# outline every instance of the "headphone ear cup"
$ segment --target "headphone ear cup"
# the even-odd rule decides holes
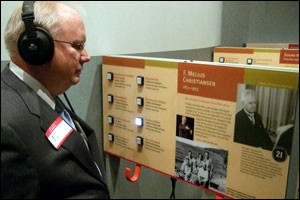
[[[48,62],[52,59],[54,52],[54,42],[52,38],[49,33],[45,30],[39,27],[36,27],[36,37],[30,37],[32,38],[27,37],[25,30],[20,36],[18,40],[18,47],[19,53],[24,60],[28,63],[32,65],[40,65],[44,64]]]

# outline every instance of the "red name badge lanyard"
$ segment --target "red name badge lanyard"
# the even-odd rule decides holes
[[[59,116],[51,125],[47,130],[45,135],[54,147],[58,150],[69,135],[72,133],[73,129]]]

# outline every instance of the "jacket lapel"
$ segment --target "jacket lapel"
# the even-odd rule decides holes
[[[78,132],[74,130],[72,132],[63,143],[61,147],[66,149],[74,155],[77,159],[92,175],[97,177],[100,181],[102,179],[101,178],[94,164],[94,160],[91,155],[86,146],[79,132]],[[41,127],[45,133],[52,124],[59,116],[59,114],[48,106],[40,105],[41,113],[40,111]],[[41,101],[42,104],[45,103],[42,99]]]
[[[2,80],[12,87],[20,95],[30,111],[34,115],[39,116],[40,120],[40,126],[44,133],[45,134],[48,129],[59,116],[59,114],[55,111],[43,100],[37,95],[35,91],[34,91],[23,82],[19,79],[10,71],[8,67],[1,72],[6,74],[5,78],[2,77]],[[94,160],[91,155],[87,149],[83,140],[79,133],[74,130],[73,131],[64,142],[61,147],[66,149],[73,154],[80,163],[85,167],[87,171],[100,180],[103,181],[98,172],[94,164]],[[49,140],[49,145],[53,146],[52,145]],[[47,139],[46,134],[44,139]]]
[[[103,168],[100,162],[100,158],[99,149],[97,143],[97,139],[95,135],[94,130],[92,129],[82,120],[75,114],[73,112],[66,108],[74,121],[75,119],[79,124],[80,126],[83,130],[86,135],[88,140],[87,142],[90,149],[90,151],[87,150],[86,146],[85,146],[85,150],[87,151],[90,158],[93,162],[97,162],[95,163],[101,168],[99,169],[103,169]],[[99,174],[97,169],[95,170],[97,170],[95,175],[97,175],[103,182],[102,178],[104,178],[105,176],[104,172],[102,171],[101,170],[102,176],[102,177]],[[79,132],[78,133],[76,130],[74,135],[80,136],[80,142],[82,142],[84,146],[85,145],[83,139]],[[77,146],[73,144],[69,146],[71,147],[69,148],[75,147]],[[91,166],[95,169],[95,165]],[[69,143],[65,143],[66,146]]]

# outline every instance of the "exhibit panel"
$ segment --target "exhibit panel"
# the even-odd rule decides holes
[[[299,49],[299,44],[297,43],[245,43],[245,47],[252,48],[282,48],[295,49]]]
[[[287,49],[281,48],[254,48],[246,47],[248,48],[240,47],[215,47],[214,52],[213,61],[223,63],[233,63],[240,64],[255,65],[270,66],[274,67],[277,66],[282,67],[299,68],[299,48],[297,49],[285,48]]]
[[[103,130],[104,152],[122,158],[193,185],[210,191],[224,197],[235,198],[285,198],[291,151],[290,150],[293,138],[298,87],[299,69],[286,67],[269,67],[249,65],[192,61],[126,56],[103,56],[102,61]],[[257,100],[257,106],[254,123],[250,123],[250,117],[245,117],[249,122],[239,122],[243,104],[242,99],[244,91],[254,91]],[[256,132],[254,136],[247,135],[253,128]]]

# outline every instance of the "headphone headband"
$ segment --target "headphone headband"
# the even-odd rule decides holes
[[[35,17],[34,16],[33,3],[35,2],[31,1],[24,1],[22,8],[22,20],[24,21],[26,34],[27,34],[28,38],[35,37],[36,37],[35,27],[33,22]]]

